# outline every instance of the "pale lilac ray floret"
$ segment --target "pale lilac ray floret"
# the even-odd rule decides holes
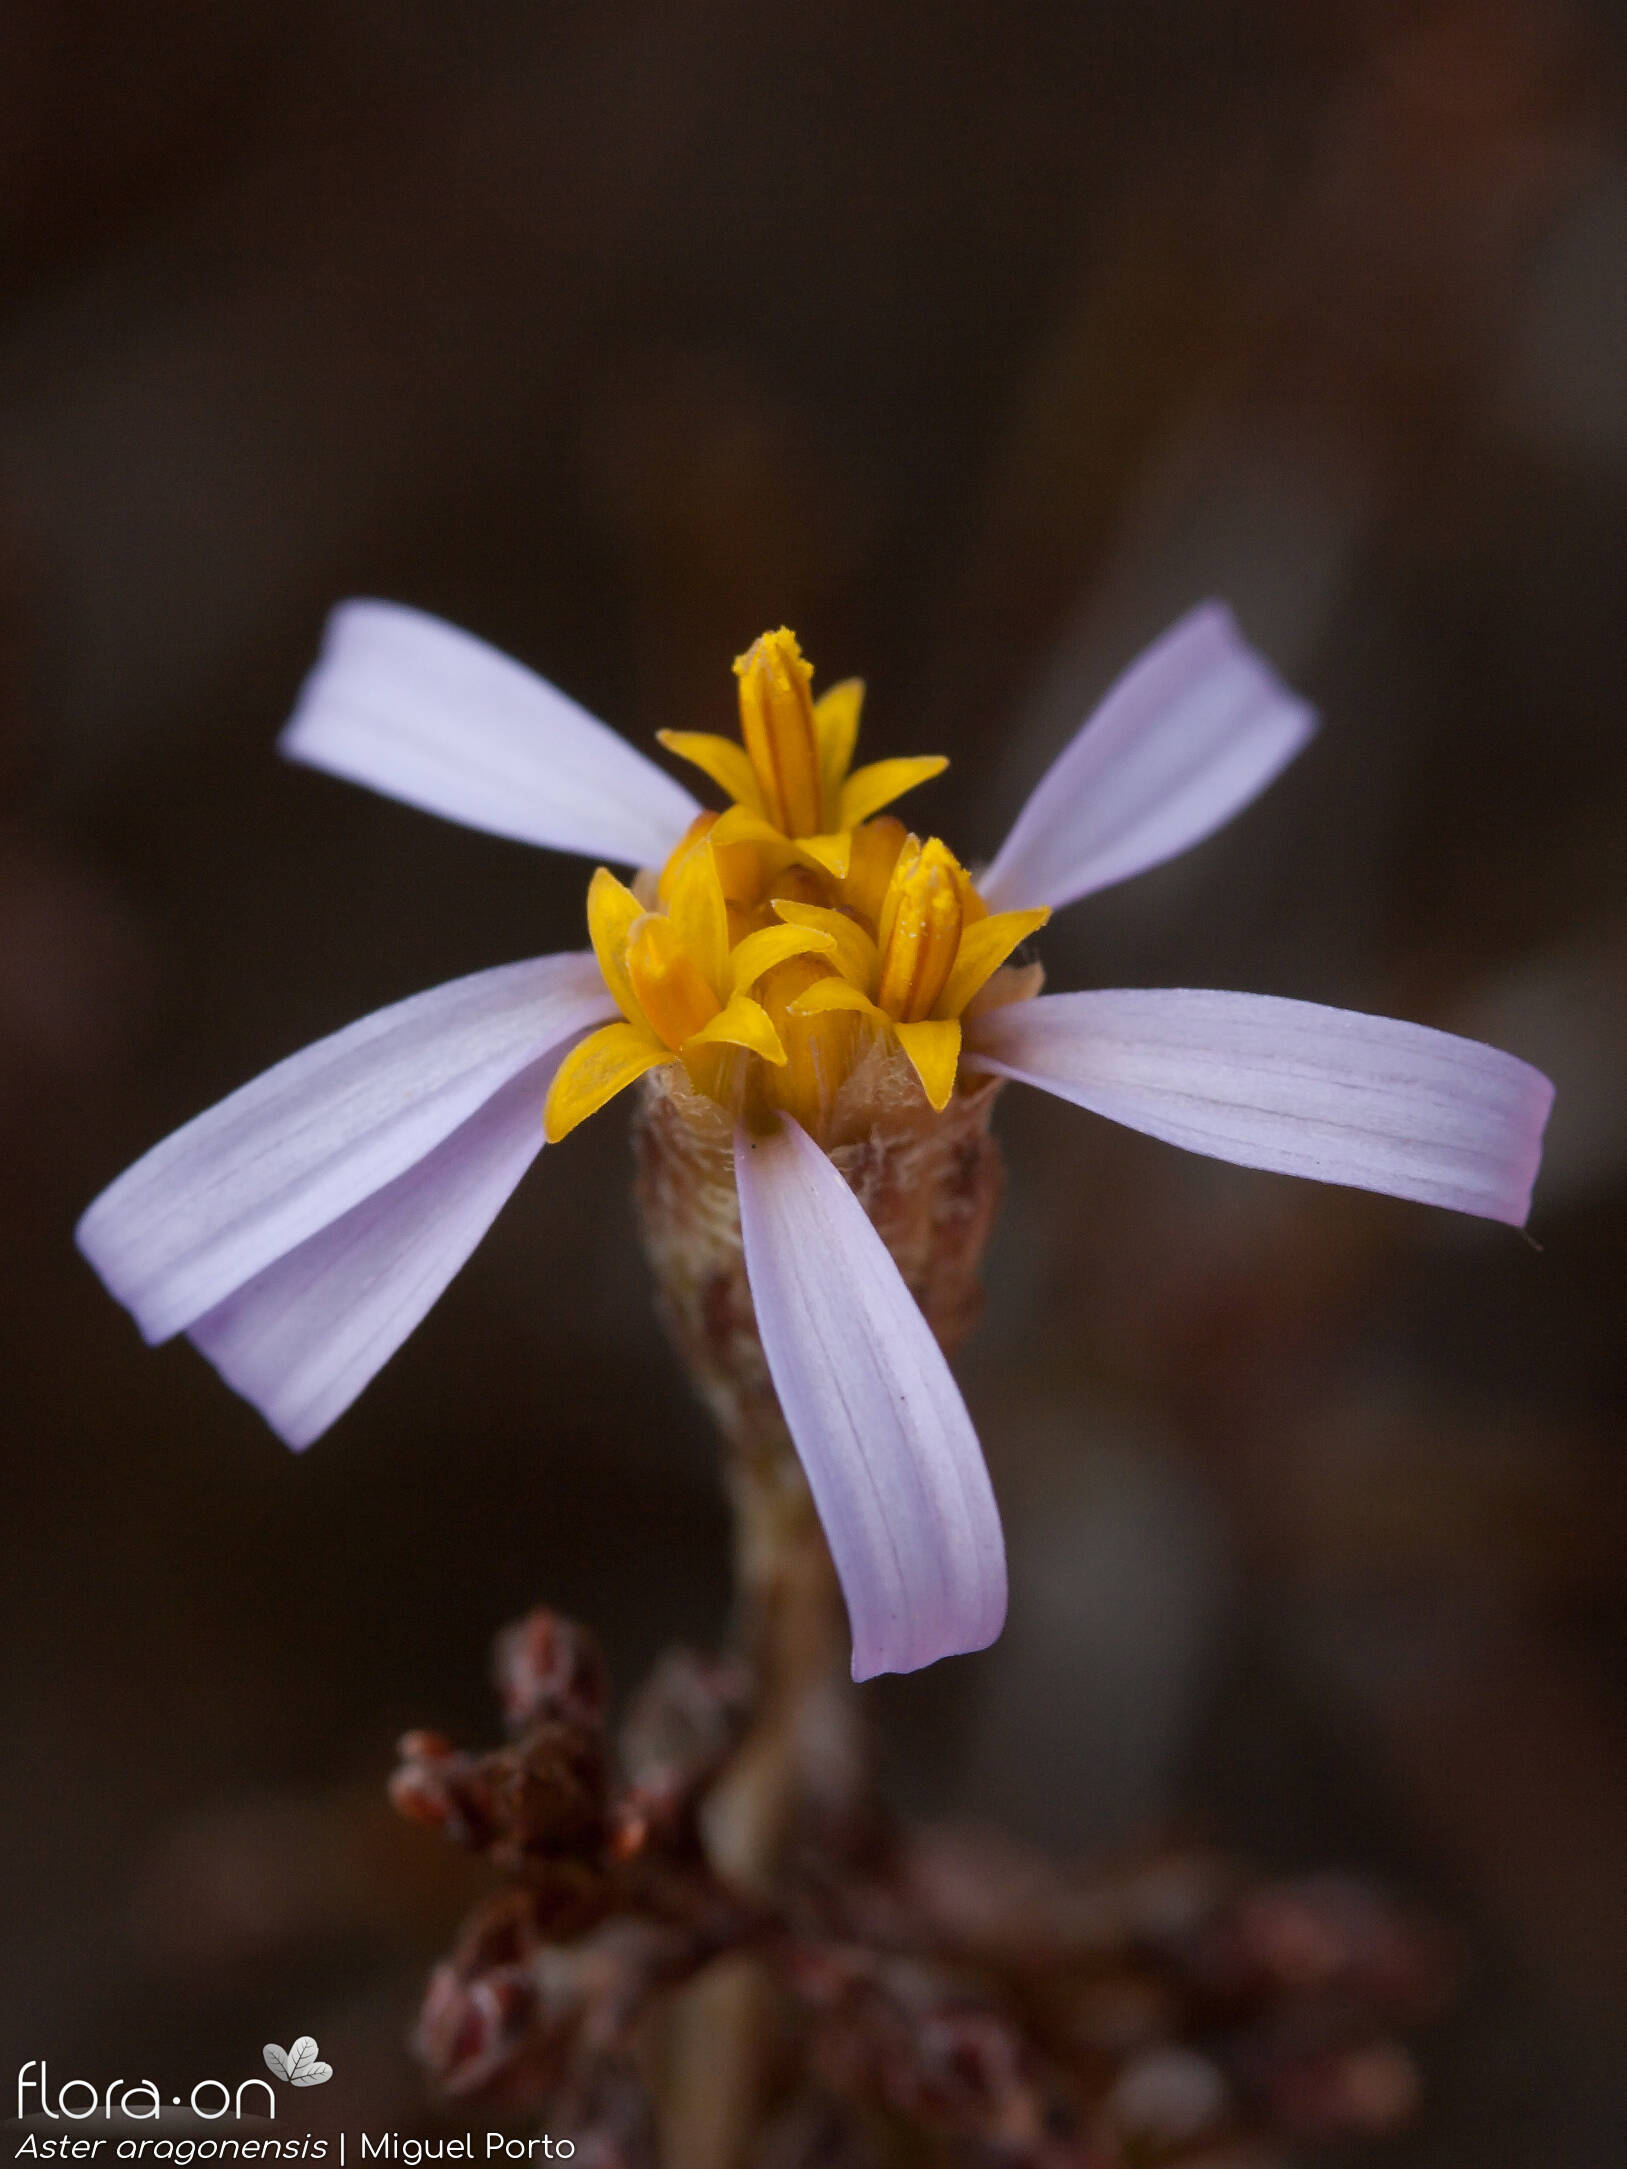
[[[783,1414],[795,1439],[849,1607],[857,1676],[917,1669],[942,1655],[985,1647],[1000,1633],[1006,1606],[1005,1558],[999,1518],[978,1440],[948,1366],[883,1243],[830,1159],[789,1116],[776,1134],[760,1137],[736,1130],[735,1161],[746,1266],[759,1328]]]
[[[150,1341],[185,1332],[289,1445],[303,1448],[338,1418],[422,1318],[474,1247],[543,1145],[542,1100],[562,1058],[619,1012],[593,955],[581,952],[497,968],[398,1003],[290,1058],[181,1129],[114,1182],[81,1219],[79,1245]],[[1187,1149],[1240,1164],[1393,1194],[1519,1225],[1525,1221],[1553,1088],[1518,1058],[1430,1028],[1266,996],[1158,988],[1037,996],[965,1018],[965,1066],[1026,1082]],[[950,1371],[887,1251],[826,1152],[787,1116],[774,1134],[736,1137],[744,1257],[764,1352],[829,1541],[850,1612],[856,1678],[988,1645],[1004,1621],[1005,1567],[999,1520],[978,1444]],[[419,612],[370,600],[341,606],[281,744],[291,757],[475,827],[634,868],[664,862],[700,810],[688,791],[545,681],[472,637]],[[1063,905],[1159,863],[1209,836],[1253,800],[1308,740],[1315,721],[1213,603],[1188,614],[1129,669],[1043,778],[978,886],[993,910]]]

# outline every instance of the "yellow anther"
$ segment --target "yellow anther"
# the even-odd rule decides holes
[[[784,627],[761,637],[733,664],[738,680],[742,737],[768,818],[787,838],[818,835],[824,830],[820,746],[810,689],[812,672],[800,652],[795,635]]]
[[[912,838],[901,853],[884,904],[880,928],[882,957],[877,1004],[895,1020],[911,1022],[929,1017],[954,964],[963,928],[960,870],[951,852],[935,838],[911,850]]]
[[[635,923],[628,939],[627,969],[636,998],[649,1025],[665,1046],[676,1052],[718,1014],[723,1005],[684,946],[678,931],[668,918],[652,912]]]

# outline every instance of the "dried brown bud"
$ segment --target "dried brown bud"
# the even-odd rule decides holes
[[[608,1670],[599,1642],[585,1626],[540,1606],[497,1636],[494,1652],[494,1675],[504,1719],[510,1731],[517,1734],[546,1719],[591,1730],[603,1727],[608,1707]]]
[[[506,1854],[530,1855],[578,1851],[593,1847],[602,1836],[607,1800],[607,1783],[603,1756],[596,1739],[585,1739],[579,1727],[545,1722],[534,1727],[513,1751],[485,1758]]]
[[[480,1851],[491,1843],[501,1828],[485,1760],[452,1749],[439,1734],[410,1731],[398,1744],[404,1760],[389,1782],[391,1804],[407,1819],[442,1830],[452,1842]]]
[[[489,1852],[498,1866],[521,1873],[530,1862],[577,1854],[597,1860],[605,1839],[608,1787],[600,1736],[575,1725],[547,1722],[536,1725],[516,1746],[479,1757],[454,1751],[436,1734],[408,1733],[400,1744],[406,1759],[390,1781],[391,1802],[407,1819],[442,1830],[449,1839],[471,1850]]]

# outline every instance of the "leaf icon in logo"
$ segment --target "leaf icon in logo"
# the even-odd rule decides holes
[[[296,2039],[287,2051],[274,2043],[265,2044],[262,2052],[265,2063],[276,2077],[298,2088],[323,2084],[332,2077],[332,2066],[318,2058],[317,2043],[313,2037],[306,2035]]]

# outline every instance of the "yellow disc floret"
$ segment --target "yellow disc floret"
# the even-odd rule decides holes
[[[875,1001],[893,1019],[912,1022],[928,1017],[944,986],[959,950],[964,920],[959,883],[961,870],[945,845],[933,838],[924,847],[911,838],[901,853],[887,892],[877,930],[881,961]]]
[[[742,737],[767,820],[790,838],[819,833],[825,826],[821,752],[811,692],[812,669],[801,655],[795,636],[783,627],[776,633],[765,635],[733,663],[738,682]]]
[[[788,922],[832,934],[832,972],[810,987],[794,1006],[798,1015],[845,1011],[863,1016],[908,1058],[934,1111],[942,1111],[954,1087],[961,1051],[961,1016],[1016,947],[1049,918],[1047,909],[989,914],[965,870],[940,840],[906,837],[899,848],[875,916],[873,934],[857,942],[838,933],[830,915],[779,902],[775,908]]]
[[[562,1061],[547,1099],[545,1131],[555,1141],[650,1067],[681,1060],[693,1087],[754,1124],[785,1110],[824,1141],[846,1082],[873,1049],[896,1049],[913,1069],[930,1108],[942,1111],[956,1086],[963,1015],[1020,942],[1046,920],[1046,910],[989,914],[964,868],[938,838],[921,841],[879,808],[945,767],[937,756],[852,767],[863,686],[847,680],[816,701],[796,637],[784,628],[765,635],[737,661],[742,741],[696,733],[661,733],[664,744],[700,767],[731,796],[728,809],[698,817],[658,874],[640,876],[638,894],[601,868],[589,886],[588,925],[598,963],[623,1019],[589,1035]],[[1007,973],[1012,995],[1034,991]]]

